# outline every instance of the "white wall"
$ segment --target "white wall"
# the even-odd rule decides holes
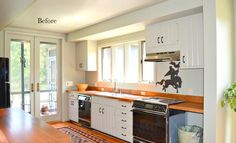
[[[203,96],[203,69],[180,69],[179,74],[182,80],[182,86],[179,90],[179,93],[189,95]],[[169,62],[162,62],[160,63],[156,63],[157,65],[157,70],[156,68],[157,74],[156,72],[157,77],[157,81],[161,81],[163,78],[167,79],[163,76],[169,71],[169,66],[170,66]],[[169,86],[168,90],[167,88],[167,93],[176,93],[176,90],[171,86]],[[162,92],[162,87],[161,85],[157,85],[155,89],[156,91],[161,92]]]
[[[221,108],[220,104],[223,94],[224,90],[232,83],[233,79],[233,61],[236,59],[233,59],[234,39],[234,29],[233,24],[234,20],[233,13],[233,0],[212,0],[214,1],[205,0],[203,12],[204,12],[204,50],[204,63],[205,67],[204,72],[204,143],[232,143],[236,142],[235,137],[235,114],[227,108]]]
[[[234,122],[236,121],[235,118],[236,113],[232,112],[229,108],[221,108],[220,102],[221,102],[223,95],[224,90],[232,84],[233,80],[234,68],[233,69],[234,64],[233,63],[235,59],[233,58],[234,56],[233,52],[234,46],[234,5],[233,0],[217,0],[216,3],[216,24],[217,36],[216,40],[217,46],[217,94],[216,103],[217,113],[216,117],[217,121],[216,127],[217,131],[216,134],[216,138],[217,142],[233,143],[232,142],[236,132],[233,132],[235,126],[233,127],[232,125],[236,125]]]
[[[85,72],[79,71],[76,69],[76,44],[71,42],[65,42],[65,46],[63,50],[63,56],[64,68],[63,66],[64,72],[64,80],[67,81],[73,81],[75,84],[81,82],[85,82]]]
[[[68,108],[68,100],[67,96],[68,94],[64,91],[67,89],[66,85],[66,81],[72,81],[74,84],[79,83],[84,83],[85,81],[85,72],[80,71],[76,70],[76,44],[71,42],[66,42],[64,43],[63,56],[63,76],[62,74],[63,80],[63,95],[64,101],[62,104],[63,107],[65,107],[61,109],[63,109],[62,116],[62,120],[64,121],[68,120],[68,112],[67,114]]]
[[[107,32],[111,30],[118,29],[122,27],[123,27],[135,24],[141,24],[153,22],[157,20],[163,19],[167,19],[175,17],[179,17],[190,14],[191,13],[197,13],[201,10],[202,4],[202,0],[166,0],[162,2],[155,5],[134,11],[127,13],[124,14],[104,21],[72,32],[68,34],[68,37],[67,37],[69,41],[73,41],[81,39],[95,34]]]
[[[3,57],[4,55],[4,32],[2,29],[0,32],[0,57]]]

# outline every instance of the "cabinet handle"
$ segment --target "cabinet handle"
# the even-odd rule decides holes
[[[123,122],[127,122],[127,121],[122,119],[121,121]]]
[[[125,105],[120,105],[125,108],[127,106]]]
[[[104,108],[102,108],[102,114],[104,114]]]
[[[160,40],[159,42],[160,37],[157,37],[157,43],[160,44]]]
[[[126,129],[127,128],[122,126],[122,129]]]
[[[122,133],[122,134],[120,135],[125,136],[127,135]]]
[[[183,56],[182,59],[183,63],[186,63],[185,58],[185,56]]]
[[[122,115],[126,115],[126,113],[124,112],[122,112]]]
[[[83,63],[80,63],[79,66],[79,68],[83,68]]]
[[[161,36],[161,43],[165,43],[163,41],[163,36]]]
[[[99,109],[99,113],[101,113],[101,106]]]

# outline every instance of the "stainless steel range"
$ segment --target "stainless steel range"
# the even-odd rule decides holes
[[[185,123],[185,115],[183,111],[171,110],[167,107],[171,104],[177,104],[181,102],[183,102],[182,101],[170,99],[150,98],[142,98],[144,99],[135,100],[133,106],[133,129],[134,143],[177,143],[178,141],[178,127],[183,126]]]

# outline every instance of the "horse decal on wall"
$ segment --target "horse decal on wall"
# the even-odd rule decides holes
[[[179,74],[180,62],[176,64],[175,62],[170,62],[169,64],[172,66],[169,66],[169,71],[165,74],[164,78],[165,77],[169,76],[171,78],[167,79],[163,79],[159,82],[156,82],[156,86],[158,84],[162,85],[163,89],[162,87],[162,91],[166,92],[166,89],[171,85],[175,90],[176,88],[176,93],[180,92],[178,91],[179,87],[180,89],[182,85],[182,80],[180,76],[177,74]]]

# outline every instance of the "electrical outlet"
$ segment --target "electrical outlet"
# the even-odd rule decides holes
[[[74,84],[73,81],[66,81],[66,87],[74,86],[72,85]]]
[[[146,92],[145,91],[141,91],[141,95],[144,96],[146,95]]]

